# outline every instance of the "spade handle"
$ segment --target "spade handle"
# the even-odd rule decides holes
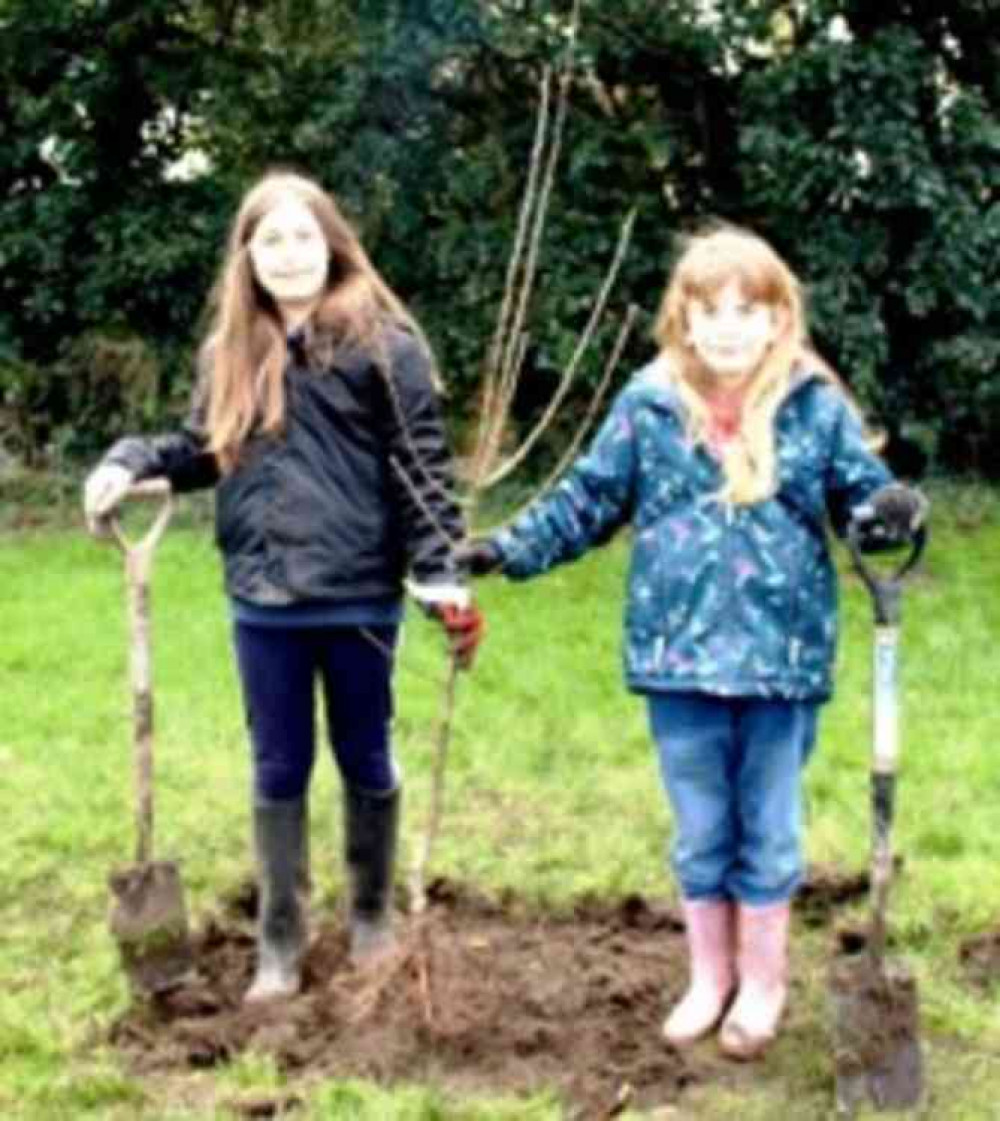
[[[136,830],[136,863],[143,864],[151,861],[153,853],[154,787],[153,732],[154,724],[151,647],[151,611],[150,578],[154,551],[166,528],[174,508],[174,498],[167,479],[151,479],[133,485],[126,494],[127,499],[162,499],[162,504],[151,525],[142,538],[134,542],[127,537],[116,515],[109,519],[111,531],[124,556],[130,651],[130,674],[133,710],[133,735]]]

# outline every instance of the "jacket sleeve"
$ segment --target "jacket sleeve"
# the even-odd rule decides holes
[[[408,568],[413,578],[423,584],[459,584],[464,581],[455,560],[455,549],[465,535],[464,521],[456,498],[453,465],[438,397],[433,384],[430,357],[421,343],[411,335],[401,332],[391,338],[389,367],[378,372],[386,393],[386,431],[391,491],[401,524]]]
[[[876,490],[892,481],[892,476],[887,467],[868,445],[860,419],[836,390],[826,388],[824,392],[831,400],[831,406],[835,411],[831,449],[826,475],[826,496],[828,513],[835,533],[841,537],[845,534],[853,508],[865,502]]]
[[[537,501],[509,527],[496,535],[494,541],[502,557],[502,571],[514,579],[524,579],[541,574],[559,564],[574,560],[594,546],[606,543],[632,517],[636,484],[636,440],[626,392],[619,397],[588,450],[571,468],[553,491]]]
[[[217,483],[220,475],[216,457],[207,450],[208,437],[205,426],[205,418],[207,407],[207,392],[204,380],[200,378],[193,394],[188,416],[177,432],[147,437],[129,436],[118,440],[104,456],[102,462],[121,466],[132,472],[137,480],[158,477],[169,478],[172,489],[178,493],[211,487]]]

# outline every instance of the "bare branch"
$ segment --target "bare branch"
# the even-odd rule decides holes
[[[551,69],[546,66],[540,85],[539,107],[535,134],[514,242],[509,259],[501,307],[484,366],[482,410],[473,457],[472,480],[475,488],[488,472],[491,465],[487,457],[494,440],[494,426],[490,422],[495,417],[498,392],[498,381],[503,364],[502,358],[509,332],[509,321],[514,303],[515,287],[537,193],[537,185],[548,126],[551,74]]]
[[[545,72],[538,123],[515,245],[508,271],[508,283],[488,367],[489,391],[484,393],[484,413],[481,419],[480,434],[473,476],[473,485],[476,489],[486,486],[501,443],[511,404],[515,395],[525,348],[524,326],[537,272],[539,250],[549,209],[549,203],[568,113],[569,92],[574,68],[574,53],[579,26],[580,0],[575,0],[560,79],[555,117],[551,137],[547,137],[549,70]],[[510,309],[515,293],[515,277],[524,247],[524,222],[530,223],[526,254],[512,317]],[[541,186],[537,187],[538,171],[546,139],[548,144]]]
[[[639,309],[634,305],[630,305],[599,383],[589,404],[587,412],[573,437],[553,470],[535,490],[530,498],[504,520],[503,525],[511,523],[540,496],[546,493],[559,478],[574,458],[580,445],[590,429],[597,415],[634,325]]]
[[[551,423],[567,394],[577,370],[600,320],[630,241],[636,215],[633,209],[624,221],[615,254],[584,331],[564,372],[561,381],[538,422],[516,451],[485,480],[485,487],[494,485],[506,477],[521,464],[535,444]]]
[[[431,798],[428,820],[411,872],[410,883],[410,901],[413,912],[418,916],[425,911],[427,902],[425,877],[431,854],[439,831],[443,808],[444,784],[455,698],[457,679],[459,670],[457,658],[453,654],[446,682],[438,724],[433,763]]]
[[[420,473],[426,487],[438,497],[452,499],[452,494],[450,487],[432,475],[425,463],[415,442],[391,371],[382,361],[377,361],[376,366],[385,383],[396,420],[411,459]],[[397,459],[392,462],[402,477],[404,473]],[[406,480],[410,486],[411,492],[416,495],[416,488],[407,475]],[[425,513],[429,512],[425,503],[421,508]]]
[[[501,366],[501,383],[512,378],[514,340],[522,334],[537,271],[539,250],[547,218],[556,165],[560,154],[568,109],[568,97],[573,60],[569,59],[560,77],[559,92],[555,118],[541,185],[539,189],[528,246],[523,279],[513,319],[511,323],[504,360]]]
[[[514,375],[497,387],[495,392],[493,421],[487,437],[488,443],[481,461],[488,474],[493,468],[500,455],[514,397],[528,344],[528,335],[524,332],[517,340],[517,346],[513,353],[512,368]],[[487,480],[481,476],[476,481],[475,488],[469,498],[471,504],[487,486]]]
[[[405,486],[411,496],[435,530],[454,552],[461,539],[451,536],[435,515],[419,488],[396,457],[391,457],[390,462],[393,469]]]

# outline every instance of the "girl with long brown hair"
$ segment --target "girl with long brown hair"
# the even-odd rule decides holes
[[[313,697],[317,678],[323,690],[331,745],[342,777],[352,957],[359,963],[374,961],[390,944],[391,893],[402,787],[390,744],[392,658],[403,609],[404,584],[444,624],[460,664],[471,665],[483,622],[463,586],[453,552],[463,533],[429,348],[418,325],[369,260],[357,236],[328,192],[303,175],[275,171],[247,191],[236,216],[210,304],[210,322],[199,356],[199,373],[190,417],[180,431],[152,438],[126,437],[115,444],[85,482],[84,506],[90,527],[98,535],[135,480],[164,476],[176,491],[216,487],[216,522],[252,749],[254,835],[260,881],[258,965],[247,999],[253,1002],[297,993],[308,932],[300,888],[307,872],[307,796],[315,755]]]

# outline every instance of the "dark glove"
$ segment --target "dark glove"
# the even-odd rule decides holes
[[[500,568],[503,558],[499,548],[488,538],[468,539],[457,547],[455,559],[460,568],[471,576],[482,576],[494,572]]]
[[[477,649],[485,634],[486,628],[485,618],[474,603],[464,608],[453,604],[436,604],[430,608],[431,613],[441,622],[448,636],[452,653],[461,669],[467,670],[471,668],[476,655]]]
[[[851,514],[852,530],[861,552],[876,552],[894,549],[909,543],[924,523],[929,504],[925,496],[917,489],[894,482],[881,488],[873,494],[867,503],[854,508]]]

